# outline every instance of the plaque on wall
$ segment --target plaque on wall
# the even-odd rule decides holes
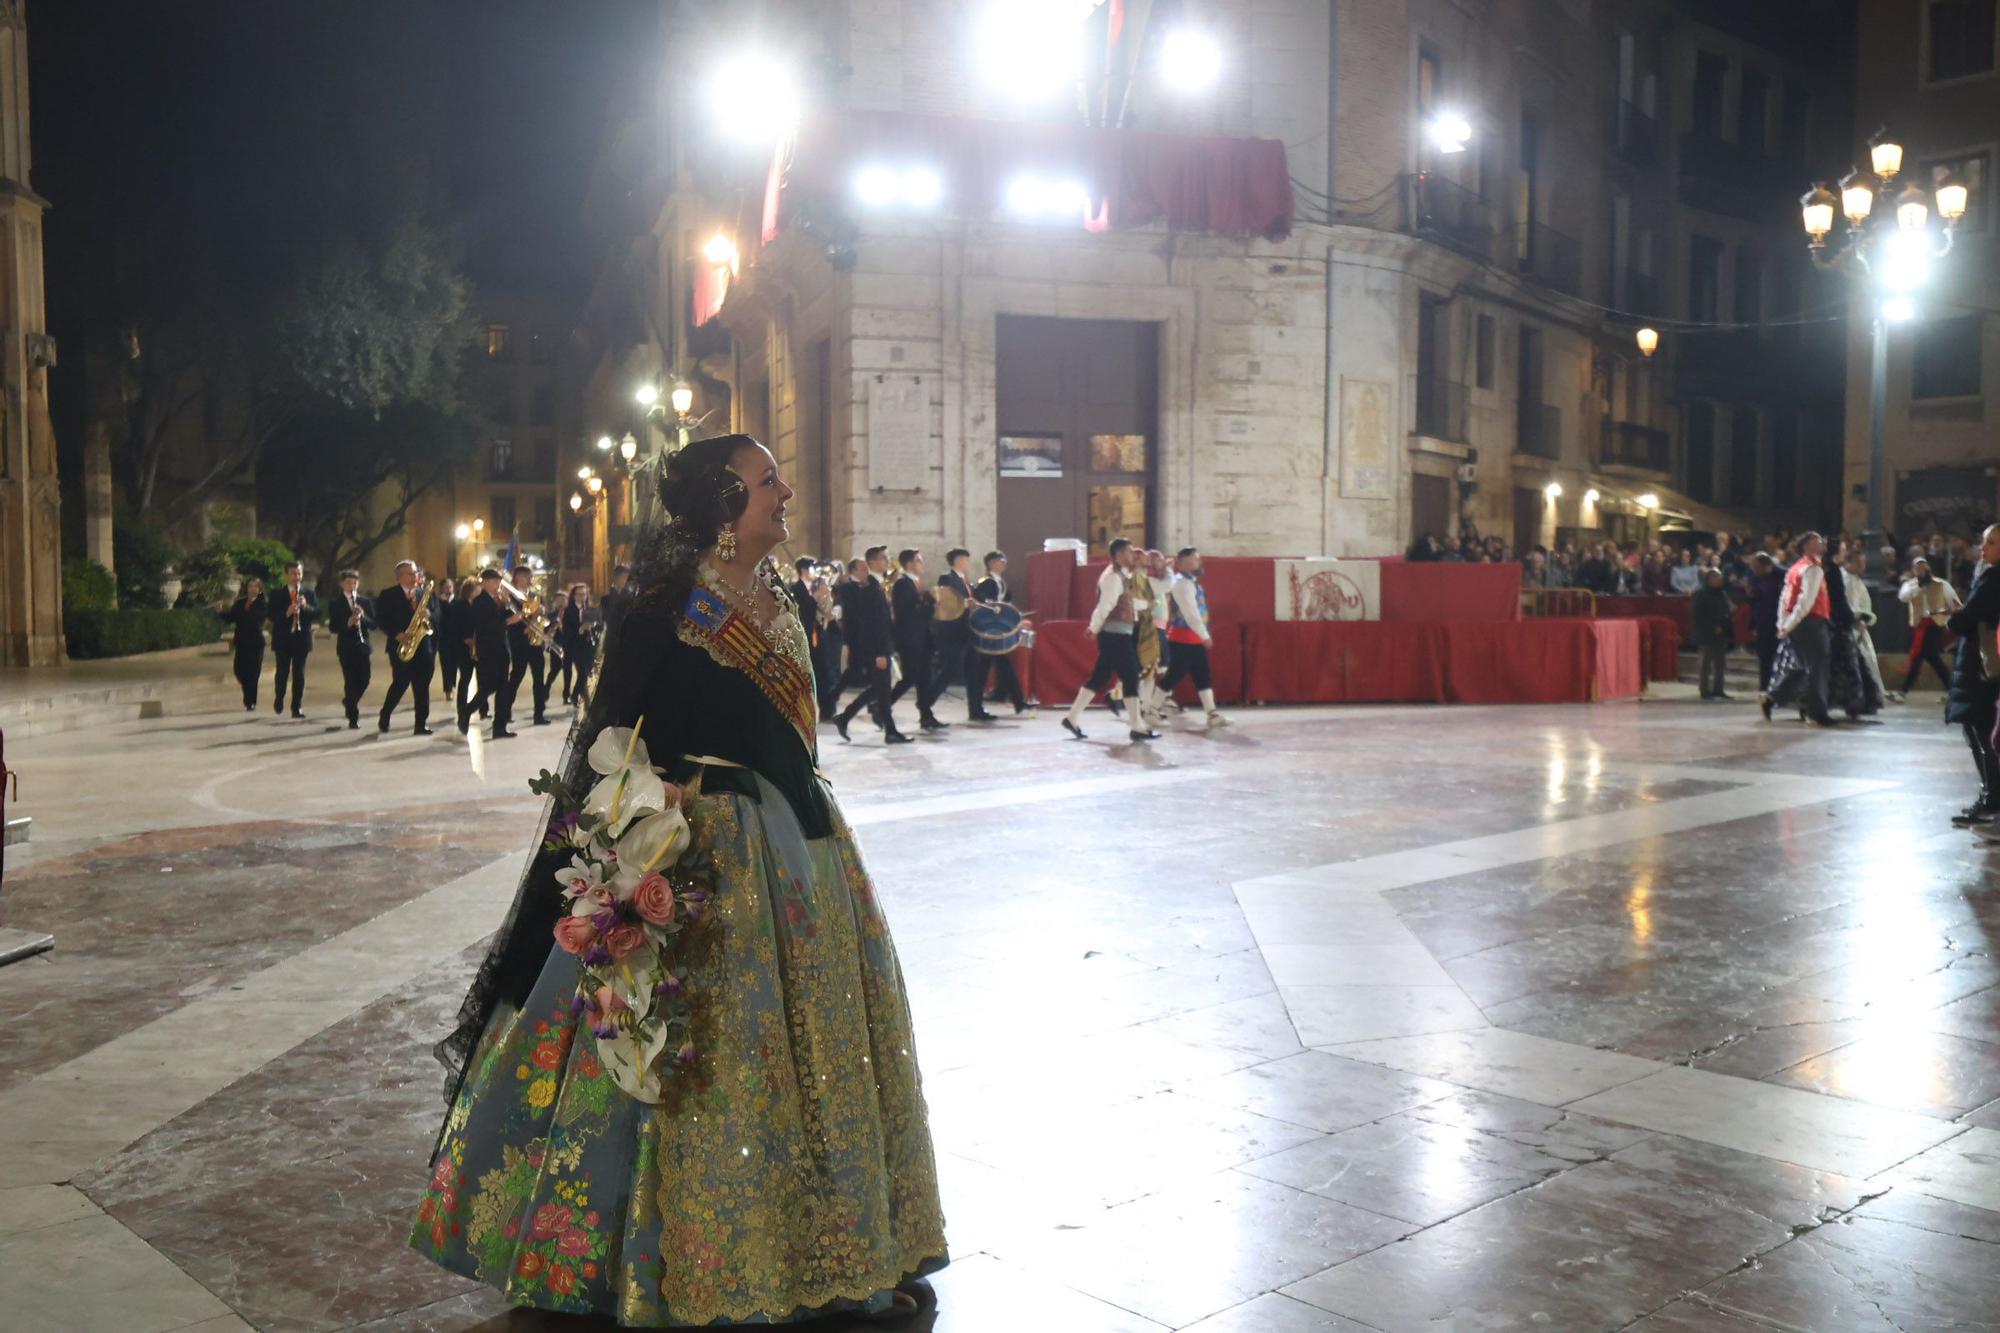
[[[868,486],[875,491],[922,491],[929,485],[932,461],[932,414],[929,376],[914,374],[877,374],[868,381]]]
[[[1340,389],[1339,443],[1340,453],[1340,493],[1347,498],[1393,500],[1394,496],[1390,449],[1391,408],[1389,383],[1342,378]]]

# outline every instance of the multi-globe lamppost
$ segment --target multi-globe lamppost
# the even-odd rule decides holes
[[[1854,169],[1840,182],[1838,195],[1822,181],[1801,198],[1802,219],[1814,265],[1822,270],[1841,271],[1872,284],[1869,461],[1864,549],[1879,549],[1884,537],[1882,510],[1888,326],[1917,316],[1916,293],[1928,278],[1932,261],[1949,253],[1955,227],[1967,210],[1969,193],[1964,182],[1940,175],[1930,191],[1907,179],[1891,208],[1879,208],[1903,168],[1904,147],[1881,130],[1870,140],[1870,170]],[[1829,245],[1837,209],[1848,224],[1838,243]],[[1933,204],[1941,227],[1932,227]]]

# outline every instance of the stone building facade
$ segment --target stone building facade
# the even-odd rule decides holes
[[[1567,0],[1385,0],[1317,5],[1189,0],[1179,11],[1224,53],[1220,81],[1184,97],[1161,75],[1148,5],[1123,7],[1136,73],[1095,105],[1126,105],[1129,128],[1202,142],[1264,140],[1283,144],[1297,217],[1279,239],[1161,225],[1089,230],[1078,217],[1026,221],[969,200],[1005,199],[1005,181],[945,182],[935,208],[874,208],[854,197],[786,202],[809,161],[767,182],[764,159],[728,156],[695,100],[647,109],[670,127],[648,239],[658,246],[648,351],[606,350],[696,384],[700,406],[769,441],[805,494],[795,526],[799,549],[845,556],[865,545],[1034,549],[1047,539],[1128,536],[1169,550],[1189,543],[1217,553],[1383,554],[1464,525],[1526,547],[1594,533],[1641,537],[1665,521],[1704,527],[1801,519],[1815,498],[1787,487],[1818,444],[1837,457],[1838,404],[1812,424],[1714,348],[1781,359],[1783,332],[1758,326],[1807,297],[1781,267],[1748,265],[1736,320],[1724,289],[1728,256],[1770,250],[1796,226],[1788,156],[1804,156],[1830,115],[1844,139],[1847,116],[1825,72],[1786,52],[1787,35],[1731,30],[1728,6]],[[997,120],[1018,122],[1023,140],[1058,145],[1074,107],[1030,115],[981,76],[976,6],[904,0],[793,6],[789,60],[825,73],[807,98],[805,144],[815,116],[925,125],[909,141]],[[1468,151],[1440,153],[1427,130],[1440,115],[1465,118]],[[1642,321],[1665,328],[1661,353],[1645,361],[1632,338]],[[717,27],[664,33],[690,60]],[[1703,247],[1697,282],[1689,244],[1713,230],[1728,239]],[[1103,40],[1101,7],[1079,20],[1090,44]]]
[[[0,308],[6,322],[0,333],[0,507],[0,667],[47,665],[62,661],[60,504],[54,432],[48,404],[48,372],[57,357],[46,327],[42,220],[47,204],[30,185],[29,93],[26,26],[20,0],[0,0]]]
[[[1973,537],[2000,513],[2000,402],[2000,337],[2000,222],[1995,222],[1995,176],[2000,159],[2000,6],[1989,0],[1911,6],[1887,0],[1861,0],[1855,124],[1857,141],[1885,125],[1906,148],[1904,177],[1929,185],[1929,171],[1942,166],[1969,186],[1968,212],[1929,283],[1916,296],[1917,318],[1889,330],[1883,516],[1888,529],[1906,544],[1932,534]],[[1865,515],[1869,462],[1870,354],[1865,291],[1856,290],[1857,312],[1847,350],[1846,511],[1848,525],[1858,531]],[[1829,176],[1844,170],[1845,158],[1825,163]]]

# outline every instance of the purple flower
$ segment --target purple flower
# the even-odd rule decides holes
[[[688,904],[687,913],[689,921],[697,921],[701,919],[703,912],[703,908],[701,904],[697,903]]]
[[[572,1017],[579,1015],[590,1005],[590,1001],[583,992],[580,991],[572,997],[570,1004],[570,1013]]]
[[[617,1034],[616,1025],[607,1024],[601,1026],[593,1025],[593,1032],[599,1039],[608,1039],[615,1038]]]
[[[690,1067],[694,1064],[696,1056],[695,1049],[691,1041],[682,1043],[676,1053],[676,1061],[683,1067]]]
[[[677,895],[682,902],[693,904],[705,903],[709,898],[708,892],[699,888],[690,888],[679,891]]]
[[[684,991],[684,985],[678,977],[668,975],[656,988],[656,993],[670,999],[678,998]]]

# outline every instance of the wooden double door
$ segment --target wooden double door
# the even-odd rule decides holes
[[[1141,546],[1155,545],[1158,403],[1159,325],[1145,322],[1000,316],[997,331],[997,505],[999,542],[1013,561],[1016,601],[1026,598],[1025,557],[1051,538],[1083,538],[1094,556],[1104,554],[1110,541],[1121,536]]]

